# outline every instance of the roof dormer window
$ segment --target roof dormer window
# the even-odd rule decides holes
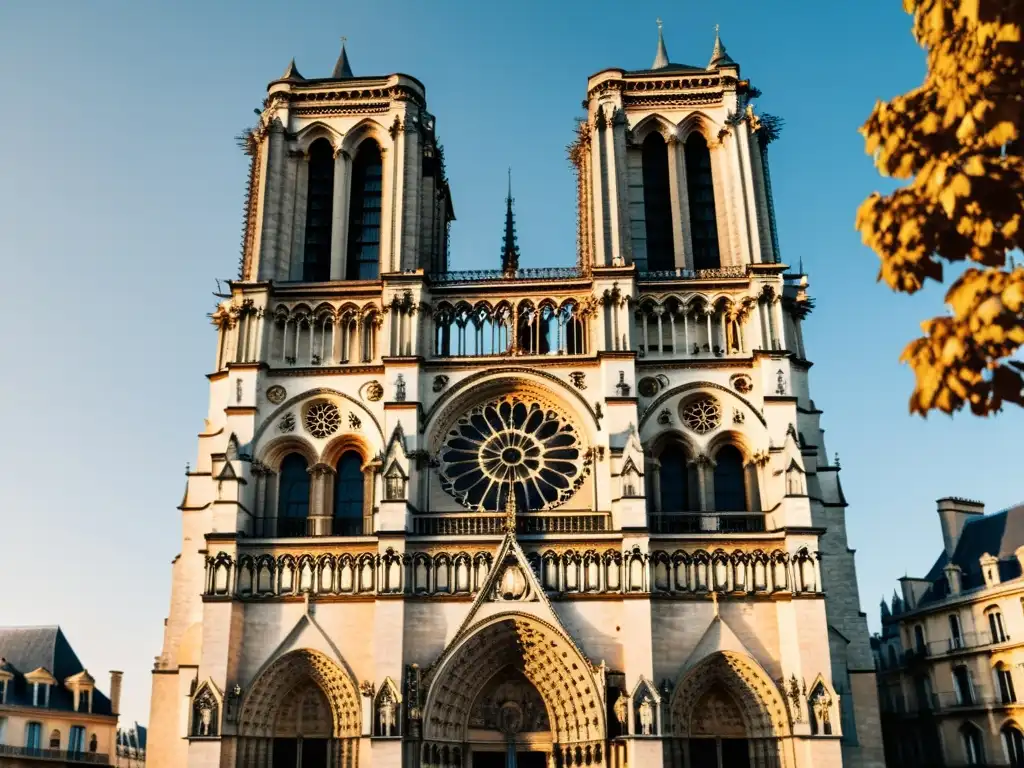
[[[85,669],[65,680],[65,687],[72,693],[75,712],[91,713],[93,705],[93,695],[95,688],[95,681]]]

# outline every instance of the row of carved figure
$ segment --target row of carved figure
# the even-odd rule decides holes
[[[631,552],[585,550],[528,552],[529,564],[544,590],[551,593],[655,593],[670,594],[714,592],[775,593],[819,592],[821,581],[819,555],[802,548],[791,555],[782,551],[657,551],[647,554],[636,548]],[[243,554],[236,559],[225,552],[207,557],[205,594],[268,597],[302,594],[471,594],[481,589],[492,566],[492,553],[399,553],[389,548],[385,553],[299,555]]]

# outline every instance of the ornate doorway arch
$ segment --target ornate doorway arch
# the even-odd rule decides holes
[[[427,676],[428,691],[423,711],[423,744],[421,750],[422,768],[459,768],[476,763],[488,765],[479,755],[510,749],[530,755],[530,760],[549,759],[557,766],[605,766],[606,736],[604,694],[592,666],[571,640],[555,627],[531,615],[504,612],[485,620],[456,639]]]
[[[734,651],[718,651],[704,658],[681,677],[672,694],[670,705],[672,738],[666,740],[665,768],[718,768],[735,765],[749,765],[758,768],[781,768],[792,763],[785,755],[791,731],[787,706],[775,684],[756,661]]]
[[[286,653],[261,672],[245,698],[239,720],[239,744],[237,764],[240,768],[289,768],[299,764],[300,759],[306,764],[327,765],[333,768],[357,768],[361,717],[360,698],[354,682],[341,667],[321,652],[309,648]]]

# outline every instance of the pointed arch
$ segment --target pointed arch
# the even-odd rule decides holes
[[[671,270],[674,266],[675,246],[673,236],[671,177],[669,168],[670,156],[668,145],[660,132],[651,131],[641,143],[641,156],[647,259],[646,266],[649,271]]]
[[[383,207],[383,153],[381,144],[374,137],[367,137],[359,143],[353,156],[351,168],[351,190],[349,198],[348,242],[345,278],[351,280],[374,280],[379,277],[381,270],[380,256],[381,252]]]
[[[334,216],[334,180],[335,170],[334,147],[327,137],[316,138],[310,145],[307,154],[307,173],[306,212],[301,277],[303,281],[326,281],[330,279],[331,241]]]

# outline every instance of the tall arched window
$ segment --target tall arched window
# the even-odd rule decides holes
[[[924,656],[926,652],[926,645],[922,625],[914,625],[914,637],[915,649],[918,655]]]
[[[1001,734],[1006,758],[1009,765],[1016,768],[1024,765],[1024,735],[1016,728],[1009,725],[1003,727]]]
[[[367,139],[360,145],[353,163],[346,279],[377,279],[380,269],[381,216],[382,208],[382,157],[379,145],[373,139]]]
[[[659,456],[660,465],[659,478],[661,507],[660,511],[668,513],[689,511],[691,507],[689,489],[689,472],[686,453],[680,445],[670,445]]]
[[[990,608],[986,613],[989,625],[991,642],[995,643],[1004,642],[1007,638],[1001,613],[998,608]]]
[[[306,219],[302,279],[306,281],[325,281],[330,279],[331,240],[334,182],[334,154],[332,145],[324,138],[314,141],[309,150]]]
[[[293,453],[285,457],[281,465],[279,480],[278,536],[300,536],[306,534],[306,520],[309,514],[310,488],[310,479],[307,471],[308,462],[301,454]]]
[[[961,728],[961,737],[965,758],[966,765],[982,765],[984,762],[984,755],[982,744],[981,732],[978,728],[968,723]]]
[[[684,149],[690,214],[691,239],[694,256],[694,265],[696,269],[716,268],[720,266],[720,258],[717,231],[717,224],[710,152],[704,136],[698,132],[693,132],[686,140]]]
[[[647,268],[651,271],[668,270],[674,268],[674,252],[670,186],[668,148],[662,136],[655,131],[647,136],[642,145],[643,196],[646,234]]]
[[[745,482],[742,456],[737,448],[731,445],[726,445],[719,450],[715,458],[716,465],[714,471],[715,507],[716,511],[744,511],[747,507],[746,503]]]
[[[342,454],[336,466],[333,513],[335,524],[335,535],[352,535],[362,533],[361,522],[363,516],[364,494],[364,478],[362,470],[362,457],[357,452],[349,450]],[[354,521],[358,521],[359,531],[354,530],[358,524]]]
[[[1001,702],[1005,704],[1016,703],[1016,696],[1011,669],[1004,663],[1000,661],[995,670],[995,675],[998,686],[999,694]]]

